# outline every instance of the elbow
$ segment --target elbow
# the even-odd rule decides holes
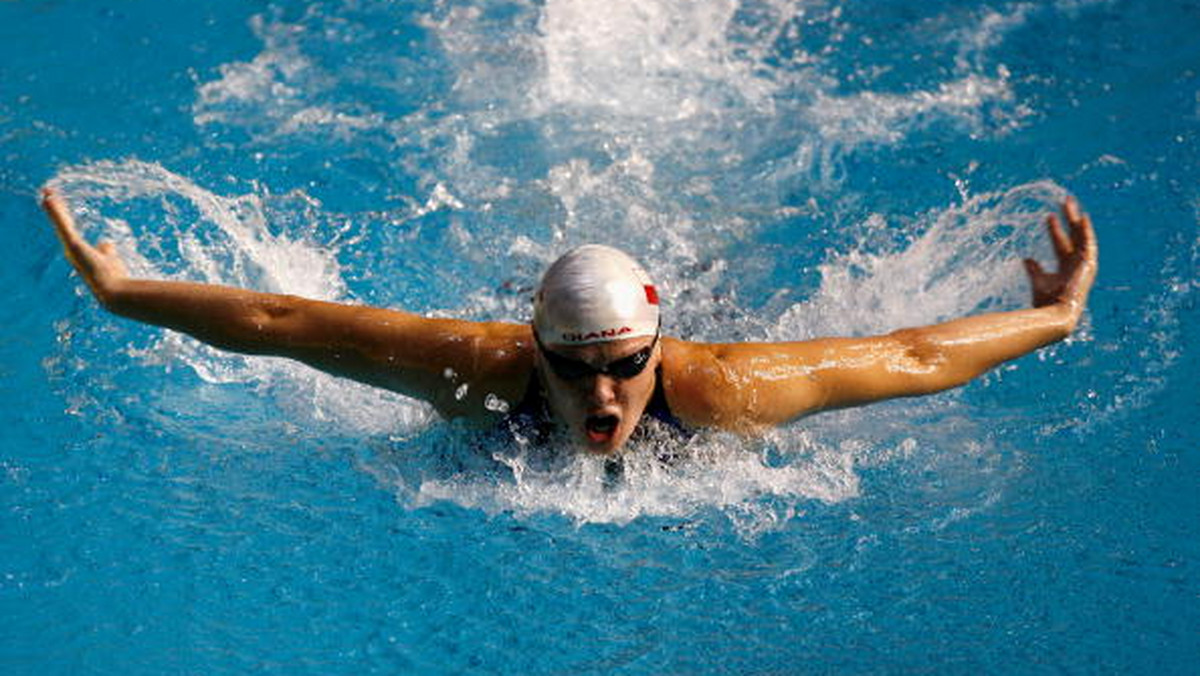
[[[269,351],[269,346],[282,347],[293,347],[301,333],[298,324],[300,314],[289,298],[269,298],[264,302],[254,302],[247,305],[242,313],[234,314],[234,320],[229,328],[231,333],[240,336],[239,342],[242,350],[249,352]]]
[[[913,395],[930,394],[962,386],[987,370],[988,365],[978,364],[960,358],[954,359],[947,347],[920,329],[904,329],[893,333],[891,337],[898,345],[894,358],[889,360],[888,369],[894,376],[907,382],[905,389]]]
[[[894,358],[890,360],[890,370],[901,373],[924,374],[935,373],[945,367],[949,360],[943,345],[931,338],[928,333],[919,329],[903,329],[891,333],[890,337],[897,347]]]
[[[247,319],[258,326],[280,325],[288,323],[290,319],[297,315],[297,298],[290,296],[265,296],[257,297],[247,306]]]
[[[230,299],[225,309],[182,328],[197,338],[218,348],[246,354],[285,356],[299,358],[310,346],[303,313],[291,297],[271,297],[257,296],[250,299]]]

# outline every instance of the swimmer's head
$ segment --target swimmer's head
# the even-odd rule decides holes
[[[579,247],[568,252],[551,265],[543,277],[534,299],[534,327],[541,341],[548,345],[583,345],[646,336],[657,335],[660,323],[658,297],[653,283],[643,268],[629,256],[614,248],[594,244]]]

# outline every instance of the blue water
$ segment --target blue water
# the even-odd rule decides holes
[[[1195,431],[1200,230],[1200,6],[1186,0],[926,3],[715,0],[253,3],[0,1],[0,235],[5,252],[0,359],[0,670],[7,674],[722,673],[1195,673],[1200,660],[1200,465]],[[437,419],[422,405],[276,360],[235,357],[105,314],[79,285],[36,205],[36,188],[50,180],[70,197],[89,236],[114,239],[138,274],[226,283],[449,316],[527,320],[529,291],[548,260],[585,240],[616,243],[638,255],[661,283],[670,333],[708,341],[868,334],[1026,302],[1019,256],[1049,254],[1039,219],[1067,192],[1077,195],[1097,222],[1102,271],[1078,335],[949,394],[809,417],[758,441],[711,434],[671,449],[685,459],[671,468],[642,459],[657,449],[636,448],[617,483],[592,459],[511,449]]]

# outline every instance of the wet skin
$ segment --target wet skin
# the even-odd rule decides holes
[[[644,370],[633,378],[621,379],[603,373],[591,374],[575,379],[561,379],[549,366],[541,350],[537,351],[537,372],[553,416],[568,432],[570,439],[588,451],[601,454],[612,454],[623,446],[635,429],[655,390],[656,380],[655,371],[661,361],[661,343],[655,349]],[[654,339],[648,336],[586,345],[549,345],[545,348],[560,356],[588,363],[597,368],[634,354],[650,345]]]
[[[603,454],[615,452],[629,439],[653,394],[660,364],[663,392],[672,414],[690,428],[713,427],[750,435],[814,412],[936,392],[962,385],[997,365],[1067,337],[1079,322],[1098,269],[1098,249],[1091,221],[1071,197],[1064,201],[1061,220],[1053,215],[1046,220],[1058,265],[1055,272],[1030,259],[1025,262],[1033,292],[1033,308],[986,313],[874,336],[757,343],[708,343],[662,338],[642,372],[626,380],[596,373],[570,380],[554,374],[545,355],[538,351],[529,324],[430,318],[403,311],[322,301],[216,285],[131,277],[112,243],[93,246],[78,233],[70,207],[54,188],[45,188],[42,202],[69,259],[103,306],[121,316],[179,331],[213,346],[238,353],[288,357],[321,370],[432,403],[442,415],[494,422],[498,413],[488,406],[487,395],[517,402],[528,387],[531,367],[537,372],[554,418],[580,447]],[[644,337],[585,346],[548,345],[546,350],[600,368],[646,348],[654,338]],[[472,385],[466,397],[461,394],[464,382]]]

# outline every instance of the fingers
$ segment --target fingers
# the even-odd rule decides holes
[[[70,248],[76,248],[84,244],[76,228],[73,216],[69,207],[65,200],[58,191],[52,188],[46,187],[41,191],[41,204],[55,228],[57,234],[62,242]]]
[[[1046,222],[1056,256],[1060,260],[1064,259],[1072,253],[1073,247],[1071,241],[1064,232],[1056,216],[1052,214],[1047,217]]]
[[[1069,196],[1064,202],[1062,208],[1064,217],[1067,221],[1070,231],[1070,239],[1073,251],[1083,251],[1085,256],[1091,256],[1095,245],[1094,232],[1090,218],[1079,206],[1077,200]]]
[[[70,211],[61,195],[52,188],[43,188],[41,195],[41,205],[57,226],[61,221],[68,224],[73,220]]]
[[[1052,284],[1051,278],[1036,260],[1027,257],[1023,262],[1029,276],[1032,295],[1032,302],[1034,307],[1041,307],[1053,301],[1053,292],[1048,285]]]
[[[1063,228],[1057,216],[1052,214],[1047,217],[1046,221],[1056,255],[1061,260],[1073,254],[1080,255],[1086,258],[1095,258],[1095,236],[1090,217],[1080,208],[1076,199],[1068,196],[1061,205],[1062,217],[1066,222],[1067,230]]]
[[[49,217],[64,248],[64,252],[68,260],[92,286],[98,264],[97,253],[108,256],[114,251],[111,244],[103,244],[97,248],[93,248],[78,232],[70,207],[60,193],[53,188],[46,187],[41,190],[41,204]]]
[[[65,210],[65,201],[59,192],[55,189],[51,187],[43,187],[40,194],[42,207],[49,213]]]
[[[1072,197],[1067,197],[1064,201],[1062,207],[1062,211],[1070,232],[1070,237],[1073,248],[1081,248],[1081,242],[1079,236],[1079,232],[1082,225],[1082,217],[1077,201]]]
[[[119,283],[129,275],[112,242],[105,242],[93,247],[78,233],[69,205],[57,190],[46,186],[41,192],[41,203],[50,218],[63,245],[66,256],[97,297],[107,305],[107,299]]]
[[[1023,262],[1027,272],[1031,278],[1036,279],[1045,275],[1045,271],[1037,261],[1031,258],[1024,258]]]
[[[1089,216],[1085,214],[1080,214],[1079,220],[1073,225],[1071,235],[1072,240],[1076,249],[1084,253],[1085,257],[1092,258],[1095,254],[1095,236],[1091,221]]]
[[[1095,236],[1090,219],[1081,209],[1074,197],[1066,197],[1061,207],[1061,216],[1067,226],[1065,230],[1058,216],[1053,214],[1046,216],[1047,227],[1059,265],[1057,273],[1048,273],[1035,259],[1024,259],[1024,265],[1032,283],[1035,307],[1056,303],[1069,303],[1073,307],[1082,308],[1096,272],[1096,247]]]
[[[1064,217],[1068,224],[1074,226],[1080,219],[1080,212],[1078,204],[1074,197],[1069,196],[1064,199],[1061,209]]]

